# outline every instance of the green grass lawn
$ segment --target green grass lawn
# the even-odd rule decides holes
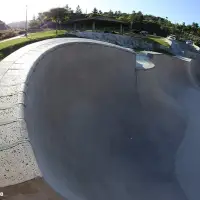
[[[147,38],[150,42],[151,41],[161,44],[159,45],[162,45],[166,47],[170,47],[170,46],[165,40],[165,38],[157,36],[147,36]]]
[[[35,42],[47,39],[59,37],[65,37],[66,30],[58,30],[57,36],[55,30],[51,30],[49,31],[33,33],[29,34],[28,37],[24,37],[10,40],[4,42],[0,42],[0,60],[1,60],[13,52],[22,47]]]
[[[163,37],[151,35],[143,36],[140,34],[136,33],[126,32],[125,35],[131,36],[137,38],[143,39],[150,43],[155,42],[159,44],[169,48],[170,46],[165,40],[165,38]]]
[[[56,32],[55,30],[51,30],[51,31],[42,32],[34,33],[29,34],[27,38],[25,37],[11,40],[3,42],[0,42],[0,51],[5,48],[16,45],[17,44],[18,44],[26,42],[33,40],[41,40],[47,38],[56,37]],[[59,36],[59,35],[63,35],[66,31],[65,30],[62,30],[58,31],[58,38]]]

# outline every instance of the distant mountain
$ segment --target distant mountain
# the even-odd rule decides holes
[[[5,30],[9,29],[9,25],[8,27],[4,22],[0,20],[0,30]]]
[[[23,28],[24,30],[26,22],[24,21],[20,21],[18,22],[13,22],[8,24],[8,26],[10,26],[12,28]]]

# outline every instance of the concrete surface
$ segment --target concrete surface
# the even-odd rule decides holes
[[[97,41],[76,38],[70,39],[63,38],[47,40],[29,45],[17,51],[0,62],[0,135],[0,186],[3,190],[13,184],[13,189],[10,189],[10,198],[20,183],[26,184],[36,184],[35,187],[43,188],[40,184],[46,185],[41,176],[42,176],[54,190],[69,200],[134,200],[154,200],[199,200],[200,196],[200,158],[198,153],[200,140],[199,129],[200,108],[198,105],[200,101],[200,79],[199,60],[185,59],[181,57],[172,57],[151,52],[145,52],[141,55],[137,55],[129,49]],[[42,189],[31,196],[31,198],[48,199],[48,194]],[[29,197],[25,188],[21,190],[26,194],[23,198]],[[55,199],[60,199],[59,195],[55,194]],[[35,183],[35,179],[41,182]]]
[[[177,40],[170,40],[167,38],[165,38],[165,40],[170,46],[171,52],[175,55],[184,56],[190,58],[196,58],[199,54],[200,56],[200,50],[199,52],[200,48],[199,47],[193,44],[193,45],[186,44],[186,42],[182,42]]]
[[[151,58],[144,52],[142,52],[137,54],[136,55],[136,69],[139,70],[147,70],[153,68],[155,66],[153,62],[151,62]]]
[[[22,35],[20,35],[10,38],[2,40],[0,40],[0,43],[3,42],[15,39],[17,39],[25,37],[23,33]]]

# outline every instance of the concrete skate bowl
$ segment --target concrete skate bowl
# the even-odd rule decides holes
[[[0,62],[0,98],[1,145],[0,157],[1,161],[0,176],[0,186],[5,194],[9,187],[15,188],[22,184],[30,184],[34,181],[35,192],[30,195],[23,191],[23,197],[19,195],[17,199],[47,199],[51,197],[44,194],[48,189],[43,190],[45,182],[39,181],[35,183],[35,178],[42,177],[58,193],[65,199],[74,200],[130,200],[137,199],[144,200],[148,199],[169,200],[199,200],[200,170],[199,148],[200,114],[199,68],[198,61],[179,57],[172,57],[145,51],[141,57],[146,56],[145,62],[140,62],[139,69],[137,64],[136,55],[132,50],[98,41],[82,39],[66,39],[62,38],[35,43],[20,49]],[[147,59],[151,63],[150,68],[142,67],[142,63],[147,63]]]

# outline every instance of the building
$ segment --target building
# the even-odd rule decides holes
[[[72,26],[70,27],[74,29],[75,32],[78,28],[78,30],[90,30],[94,31],[99,30],[103,30],[110,29],[108,30],[118,31],[122,34],[123,34],[124,28],[128,28],[129,27],[129,23],[128,23],[114,19],[100,16],[97,17],[85,18],[82,19],[70,20],[67,22],[67,25]]]

